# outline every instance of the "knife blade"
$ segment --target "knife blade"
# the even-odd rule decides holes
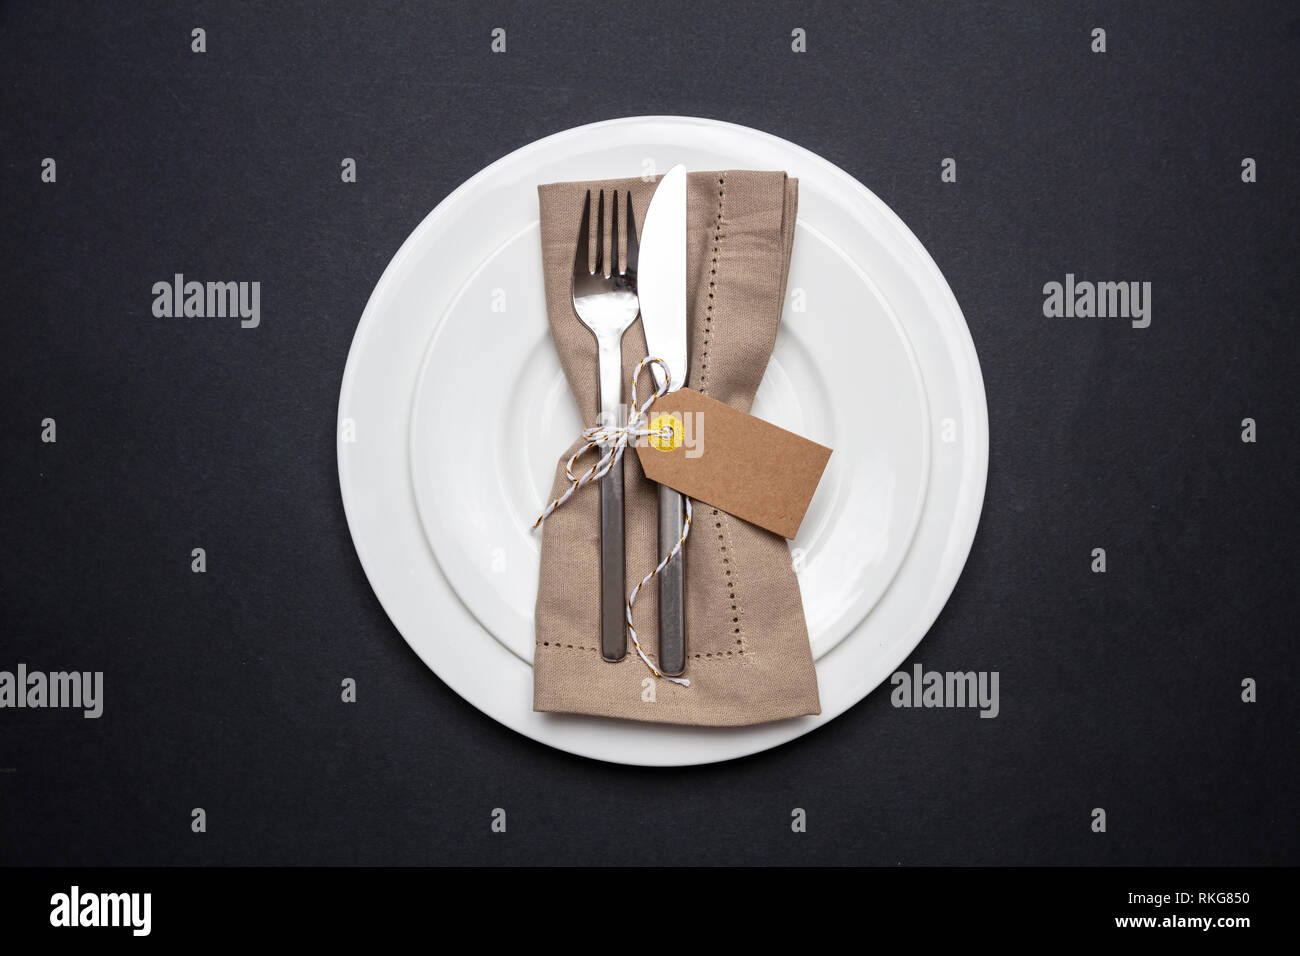
[[[667,367],[669,392],[684,386],[688,369],[686,286],[686,247],[687,177],[685,167],[679,164],[668,171],[658,184],[647,209],[641,233],[638,286],[641,316],[649,356],[662,359]],[[686,651],[684,615],[684,569],[685,551],[680,551],[659,575],[659,669],[674,677],[685,671]],[[659,494],[658,547],[661,561],[680,540],[684,522],[684,498],[677,492],[661,484]],[[664,386],[664,370],[656,365],[652,367],[659,388]]]

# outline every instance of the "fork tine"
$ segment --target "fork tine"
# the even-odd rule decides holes
[[[619,245],[620,222],[619,215],[619,192],[615,190],[612,194],[610,265],[611,275],[622,274],[623,270],[620,268]]]
[[[599,192],[596,243],[595,274],[604,275],[603,262],[604,230],[604,189]]]
[[[635,272],[638,266],[639,246],[633,210],[631,192],[627,192],[625,205],[626,233],[625,253],[626,269]]]
[[[575,256],[574,271],[575,276],[591,274],[590,259],[590,190],[587,190],[579,231]]]

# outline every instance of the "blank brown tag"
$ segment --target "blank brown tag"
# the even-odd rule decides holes
[[[685,387],[658,399],[648,411],[648,427],[657,431],[673,429],[672,440],[641,439],[635,449],[648,478],[789,539],[795,537],[832,450]]]

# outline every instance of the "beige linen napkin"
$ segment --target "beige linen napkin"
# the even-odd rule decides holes
[[[687,546],[685,586],[688,688],[654,677],[630,646],[625,659],[614,664],[601,659],[599,616],[599,488],[589,484],[543,523],[534,669],[534,709],[670,723],[715,726],[751,724],[821,712],[799,589],[787,543],[784,539],[697,501]],[[797,206],[797,183],[782,172],[730,171],[691,173],[688,178],[688,239],[689,387],[747,412],[770,358],[784,300]],[[638,179],[549,184],[538,187],[546,303],[553,340],[584,423],[595,424],[599,408],[595,336],[578,320],[571,301],[571,274],[582,207],[587,189],[630,191],[638,233],[656,184]],[[626,592],[657,563],[657,494],[631,449],[625,454]],[[657,588],[654,581],[639,593],[633,618],[647,654],[657,657]],[[627,382],[647,350],[639,317],[623,338],[624,402],[631,400]],[[552,495],[568,487],[563,464],[582,443],[577,440],[559,459]],[[654,391],[648,368],[637,386],[641,396]],[[595,459],[591,453],[579,461],[583,470]]]

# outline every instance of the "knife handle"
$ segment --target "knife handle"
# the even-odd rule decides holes
[[[678,676],[684,672],[686,663],[684,608],[684,573],[685,551],[683,547],[659,574],[658,596],[659,600],[659,668],[665,675]],[[672,550],[680,540],[684,523],[684,500],[681,494],[668,486],[660,485],[658,489],[659,510],[658,541],[660,560]]]
[[[601,533],[600,538],[601,563],[600,586],[601,642],[602,657],[607,661],[618,661],[624,658],[627,644],[625,590],[625,552],[623,460],[619,458],[599,483],[601,495],[600,522]]]

